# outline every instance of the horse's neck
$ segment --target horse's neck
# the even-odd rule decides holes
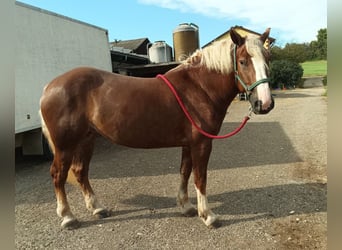
[[[202,68],[195,68],[191,70],[185,70],[188,78],[192,79],[193,84],[198,84],[206,93],[210,98],[215,106],[220,108],[225,112],[233,99],[234,99],[238,92],[235,82],[234,74],[232,73],[228,75],[224,75],[211,71],[206,70],[208,69]]]

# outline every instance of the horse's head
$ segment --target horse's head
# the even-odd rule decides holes
[[[272,97],[269,85],[269,81],[268,77],[269,73],[269,62],[268,53],[263,46],[269,35],[270,30],[269,28],[259,37],[254,35],[250,35],[245,38],[241,36],[233,29],[231,29],[230,34],[231,38],[234,43],[234,50],[233,54],[234,60],[234,68],[236,81],[240,92],[247,92],[254,114],[266,114],[274,108],[274,100]]]

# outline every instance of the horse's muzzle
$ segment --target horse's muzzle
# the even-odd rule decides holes
[[[271,95],[271,103],[267,109],[263,109],[263,104],[261,100],[254,100],[256,101],[250,100],[252,107],[252,111],[256,114],[266,114],[268,113],[274,108],[275,104],[273,97]]]

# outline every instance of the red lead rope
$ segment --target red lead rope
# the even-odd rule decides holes
[[[184,104],[171,83],[164,75],[158,74],[157,77],[158,78],[162,79],[168,86],[176,98],[178,103],[186,116],[192,125],[203,135],[209,138],[216,139],[223,139],[228,138],[238,133],[245,125],[250,118],[249,116],[245,116],[239,127],[237,128],[233,131],[227,134],[223,135],[214,135],[206,132],[196,124],[187,110]]]

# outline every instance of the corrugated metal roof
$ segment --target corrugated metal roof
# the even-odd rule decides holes
[[[110,42],[110,47],[119,47],[130,50],[133,52],[135,51],[147,41],[148,44],[150,42],[148,38],[141,38],[139,39],[125,40],[121,40]]]

